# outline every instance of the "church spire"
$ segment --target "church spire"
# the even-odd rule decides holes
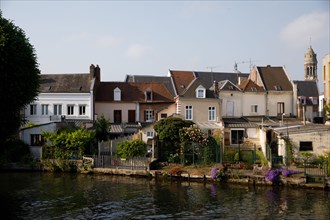
[[[310,46],[305,54],[304,61],[304,80],[311,80],[316,81],[318,80],[317,71],[317,61],[316,54],[313,50],[311,44],[311,38],[310,40]]]

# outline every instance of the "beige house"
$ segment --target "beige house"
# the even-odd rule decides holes
[[[265,90],[265,102],[264,100],[265,114],[267,116],[277,116],[281,117],[283,115],[288,116],[295,115],[295,105],[293,97],[293,87],[289,79],[286,69],[283,67],[273,67],[269,65],[264,67],[255,66],[252,70],[248,78]]]

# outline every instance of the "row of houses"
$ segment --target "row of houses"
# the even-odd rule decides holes
[[[140,132],[155,157],[157,157],[157,145],[154,140],[153,123],[161,119],[173,116],[192,121],[206,132],[210,133],[220,129],[224,135],[223,142],[224,146],[235,147],[247,141],[256,145],[266,154],[267,146],[271,146],[273,155],[286,156],[286,147],[282,139],[290,134],[290,139],[295,140],[294,145],[298,148],[296,152],[308,150],[321,155],[326,150],[330,150],[330,127],[322,124],[314,125],[315,118],[319,117],[319,94],[316,80],[294,81],[290,80],[286,68],[282,66],[254,66],[250,73],[241,73],[236,69],[232,72],[210,72],[169,70],[166,76],[129,75],[121,82],[102,82],[100,66],[92,64],[87,73],[71,74],[41,74],[40,93],[36,100],[24,109],[24,114],[28,122],[36,124],[31,128],[21,129],[20,135],[22,140],[30,145],[31,151],[35,157],[40,157],[42,139],[41,135],[42,131],[53,131],[62,123],[72,123],[89,128],[98,117],[102,115],[111,121],[111,132],[113,136],[124,136]],[[295,139],[295,135],[303,134],[300,138]]]

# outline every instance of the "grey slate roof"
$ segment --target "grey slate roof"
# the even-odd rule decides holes
[[[317,82],[313,81],[293,81],[293,83],[297,85],[297,96],[314,97],[319,97],[318,87],[317,86]]]
[[[40,83],[39,92],[44,93],[88,93],[90,92],[92,80],[90,78],[90,74],[86,73],[88,74],[41,74],[40,77]]]
[[[238,84],[238,79],[239,77],[248,78],[249,74],[245,73],[234,73],[214,72],[194,72],[196,78],[185,91],[185,92],[180,95],[182,95],[186,97],[195,97],[195,91],[198,86],[201,85],[206,88],[206,98],[216,98],[216,94],[214,92],[214,82],[226,82],[230,81],[234,84]],[[221,85],[222,84],[219,84],[219,89]],[[237,89],[236,86],[235,89]]]

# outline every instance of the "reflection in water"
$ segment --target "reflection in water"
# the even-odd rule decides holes
[[[324,219],[330,219],[330,212],[329,191],[316,190],[246,186],[236,185],[211,184],[162,181],[157,182],[153,179],[100,175],[81,175],[38,173],[0,173],[0,181],[1,211],[7,219],[202,219]]]

